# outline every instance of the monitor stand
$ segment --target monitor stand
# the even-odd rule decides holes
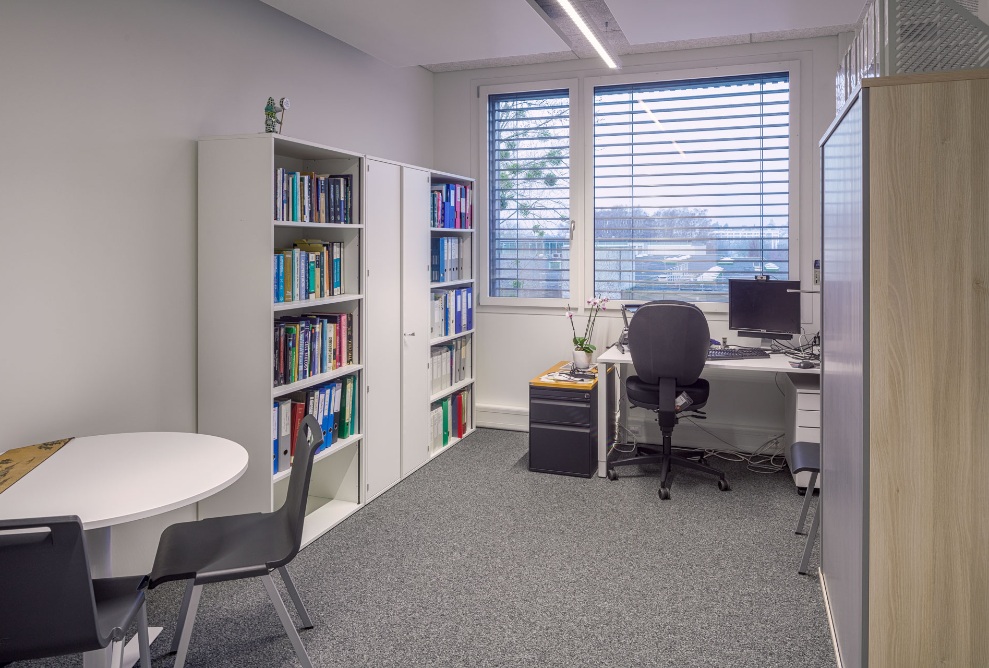
[[[757,347],[766,350],[772,350],[773,341],[780,340],[791,341],[794,335],[789,334],[781,334],[777,335],[760,332],[753,332],[739,331],[738,335],[740,339],[745,338],[752,339],[752,343],[747,347]],[[743,345],[740,341],[740,345]]]

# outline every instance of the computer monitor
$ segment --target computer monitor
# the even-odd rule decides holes
[[[635,313],[644,303],[623,303],[621,306],[622,315],[624,323],[625,330],[627,330],[629,326],[631,318]]]
[[[768,339],[788,339],[801,332],[801,323],[799,281],[743,279],[732,279],[728,281],[729,309],[729,329],[738,332],[738,336]]]

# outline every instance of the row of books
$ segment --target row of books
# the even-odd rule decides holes
[[[430,337],[435,338],[457,334],[473,329],[473,287],[454,289],[436,290],[431,293],[432,301],[430,331]]]
[[[463,238],[447,236],[439,236],[431,239],[431,282],[442,282],[458,280],[468,276],[469,272],[464,270],[469,268],[467,252],[468,247]]]
[[[357,340],[357,318],[351,313],[314,313],[279,318],[274,321],[273,379],[274,387],[289,384],[354,363],[358,356],[355,344]]]
[[[471,187],[458,184],[433,184],[431,188],[431,227],[436,228],[465,229],[472,229],[472,205]]]
[[[319,423],[323,433],[323,442],[316,452],[327,449],[341,439],[345,439],[357,433],[357,406],[358,384],[356,375],[348,375],[334,381],[307,390],[298,392],[272,403],[273,474],[290,469],[299,428],[305,415],[313,415]]]
[[[472,376],[472,340],[470,336],[443,344],[432,346],[430,351],[431,385],[431,395],[441,391]]]
[[[353,222],[352,215],[353,206],[352,197],[352,175],[334,175],[292,171],[277,168],[274,175],[274,217],[276,221],[284,221],[313,223],[348,224]]]
[[[473,422],[473,412],[471,398],[472,388],[467,388],[433,404],[430,414],[430,451],[434,453],[449,444],[453,438],[462,438],[470,429]]]
[[[273,282],[275,303],[302,301],[343,294],[344,290],[343,269],[344,243],[304,239],[294,243],[293,248],[285,249],[276,249],[273,258]]]

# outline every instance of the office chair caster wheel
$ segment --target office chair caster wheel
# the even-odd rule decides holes
[[[660,487],[658,491],[658,495],[661,500],[670,500],[670,490],[664,487]]]
[[[718,483],[718,487],[720,491],[730,491],[731,487],[727,480],[723,479],[719,479]]]
[[[612,481],[617,480],[618,476],[617,472],[613,469],[608,469],[606,473],[608,479]]]

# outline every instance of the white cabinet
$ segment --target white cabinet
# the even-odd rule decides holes
[[[402,168],[397,164],[368,158],[366,168],[365,193],[365,222],[368,236],[376,241],[367,255],[366,298],[367,344],[371,352],[366,363],[367,392],[370,402],[367,427],[366,488],[367,500],[372,499],[399,481],[402,476],[402,433],[401,406],[403,393],[401,372],[403,355],[401,323],[402,299],[401,286],[402,182]]]
[[[472,330],[466,327],[467,288],[474,287],[473,229],[468,226],[473,180],[375,158],[368,158],[366,180],[366,225],[370,242],[367,263],[367,312],[369,356],[366,370],[369,410],[367,430],[367,491],[369,500],[414,471],[473,430],[473,346],[463,344],[472,338]],[[449,331],[438,332],[434,296],[460,295],[461,320],[448,319]],[[444,243],[444,256],[451,256],[448,275],[434,276],[436,243]],[[456,369],[442,369],[434,353],[448,349],[457,351]],[[459,197],[456,205],[442,213],[443,198],[453,193]],[[459,227],[436,227],[441,215],[449,226],[452,215],[457,218]],[[448,421],[445,429],[435,421],[442,413]],[[451,297],[448,308],[455,309],[458,303]],[[449,354],[441,364],[454,365]]]
[[[820,432],[820,388],[819,375],[788,373],[786,387],[786,408],[787,430],[785,456],[789,465],[789,447],[792,443],[802,441],[821,443]],[[806,488],[809,482],[810,472],[801,472],[793,475],[795,485],[800,488]],[[819,476],[814,489],[820,489],[821,477]]]
[[[410,167],[402,167],[403,232],[402,237],[402,311],[401,317],[403,354],[402,361],[402,426],[405,437],[402,443],[402,476],[408,475],[429,460],[429,415],[427,409],[430,375],[429,360],[429,317],[430,249],[429,223],[430,219],[430,176],[427,171]]]

